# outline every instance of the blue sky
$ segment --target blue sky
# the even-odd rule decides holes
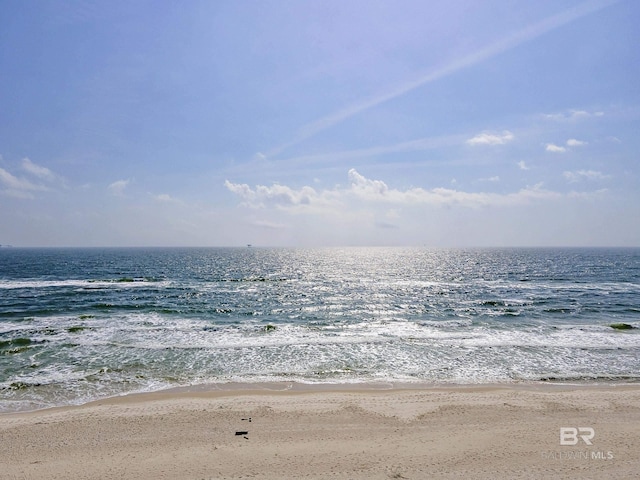
[[[355,1],[37,1],[0,0],[0,243],[18,246],[218,246],[253,245],[600,246],[640,246],[640,224],[640,2],[633,1]]]

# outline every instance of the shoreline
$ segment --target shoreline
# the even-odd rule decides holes
[[[630,381],[604,380],[594,381],[589,380],[568,382],[552,380],[522,381],[482,383],[452,383],[442,382],[438,383],[393,381],[389,382],[347,382],[307,383],[299,381],[271,381],[243,382],[235,381],[176,386],[153,391],[131,392],[88,400],[84,402],[45,406],[38,408],[0,411],[0,418],[7,415],[26,414],[58,409],[70,409],[105,403],[116,403],[164,397],[203,396],[210,394],[217,396],[234,396],[241,395],[319,393],[325,392],[352,393],[364,392],[461,390],[480,391],[499,389],[531,390],[550,389],[558,390],[573,389],[640,388],[640,380]]]
[[[562,381],[548,380],[478,383],[450,383],[444,382],[436,383],[399,381],[395,382],[347,382],[307,383],[299,381],[271,381],[243,382],[235,381],[176,386],[153,391],[131,392],[88,400],[84,402],[45,406],[38,408],[29,408],[14,410],[0,410],[0,416],[16,414],[40,412],[54,409],[77,408],[94,404],[107,402],[112,403],[132,401],[137,397],[150,398],[157,396],[203,395],[209,393],[223,395],[296,393],[315,392],[365,392],[388,391],[434,391],[451,389],[486,390],[505,388],[529,390],[546,389],[589,389],[635,387],[640,388],[640,381],[635,381],[611,379],[603,381]]]
[[[533,384],[445,385],[410,388],[357,388],[343,384],[330,390],[303,386],[275,389],[273,384],[253,384],[249,389],[226,383],[227,388],[204,389],[191,387],[113,397],[83,404],[0,415],[0,456],[8,479],[68,478],[126,478],[137,479],[170,478],[198,479],[251,477],[265,479],[290,478],[456,478],[463,474],[472,478],[606,478],[635,478],[640,460],[640,438],[636,433],[640,420],[640,384],[595,385],[558,385],[541,382]],[[561,445],[561,428],[567,428],[564,438],[566,445]],[[585,435],[592,445],[585,443],[579,435]]]

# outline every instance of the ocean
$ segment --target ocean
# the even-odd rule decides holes
[[[400,384],[468,384],[552,382],[566,383],[637,382],[640,377],[640,249],[559,249],[303,248],[243,248],[182,248],[0,249],[0,411],[7,412],[75,404],[112,396],[195,385],[265,382]]]

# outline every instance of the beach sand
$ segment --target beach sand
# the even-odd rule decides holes
[[[277,479],[323,479],[530,478],[637,478],[640,471],[640,386],[573,386],[543,385],[409,388],[367,388],[331,387],[322,389],[274,384],[191,391],[185,390],[120,397],[78,406],[0,415],[0,479],[203,479],[234,478]],[[592,428],[595,435],[589,440],[591,430],[566,431],[564,441],[575,445],[560,445],[560,428]],[[579,435],[584,435],[593,445],[587,445]]]

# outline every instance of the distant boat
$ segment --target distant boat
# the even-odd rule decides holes
[[[252,247],[252,244],[247,244],[247,247]]]

